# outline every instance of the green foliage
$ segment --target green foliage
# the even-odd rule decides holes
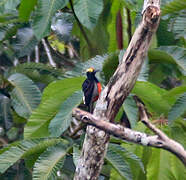
[[[136,94],[145,104],[150,112],[155,112],[159,115],[163,114],[167,115],[169,108],[170,110],[170,105],[168,101],[168,100],[163,99],[163,95],[166,94],[166,90],[163,89],[149,82],[137,82],[132,91],[132,93]]]
[[[162,15],[169,14],[167,13],[172,13],[182,10],[186,8],[186,0],[174,0],[172,1],[171,1],[163,6],[162,11]]]
[[[102,70],[103,64],[105,61],[109,56],[110,55],[105,55],[101,56],[97,55],[96,57],[92,58],[89,60],[85,62],[77,63],[75,67],[72,71],[68,71],[65,73],[65,77],[72,77],[85,75],[86,71],[86,69],[89,69],[87,68],[92,67],[97,70]],[[100,78],[98,73],[99,80],[101,77]]]
[[[181,116],[186,110],[186,93],[183,93],[176,101],[175,103],[170,110],[168,116],[169,123],[170,123],[174,120]]]
[[[49,83],[58,79],[62,76],[63,72],[59,69],[56,69],[48,65],[46,65],[42,63],[22,63],[24,64],[19,64],[14,67],[10,68],[5,74],[5,77],[11,76],[10,75],[15,73],[19,73],[23,74],[27,76],[31,79],[36,82],[41,82],[45,84],[49,84]]]
[[[114,149],[109,148],[106,155],[106,159],[115,169],[120,175],[128,180],[131,180],[132,179],[132,175],[130,167],[128,163],[129,162],[126,162],[118,152],[113,150]]]
[[[85,78],[79,77],[75,78],[70,78],[62,80],[57,81],[52,83],[47,87],[45,89],[43,93],[41,104],[39,106],[32,114],[28,122],[25,127],[24,133],[24,137],[26,138],[37,137],[42,137],[49,136],[48,127],[48,126],[50,122],[56,115],[56,114],[59,110],[62,103],[70,96],[76,91],[81,89],[81,85],[84,79]]]
[[[33,30],[30,28],[21,28],[23,29],[19,29],[16,36],[16,41],[14,45],[13,43],[14,50],[16,51],[16,55],[19,57],[22,57],[26,55],[30,55],[35,47],[38,43],[38,42],[35,36],[34,35]]]
[[[164,150],[158,149],[154,149],[150,158],[147,168],[147,179],[150,180],[155,180],[153,179],[159,180],[163,179],[166,180],[175,179],[174,174],[171,172],[170,167],[170,153]]]
[[[124,108],[124,110],[129,120],[130,124],[132,128],[133,129],[136,125],[138,118],[138,108],[135,101],[132,96],[128,96],[124,102],[123,106]]]
[[[0,150],[0,179],[27,179],[28,169],[33,179],[66,179],[71,179],[80,154],[80,149],[84,139],[83,135],[76,140],[72,139],[65,134],[67,141],[52,138],[38,139],[39,137],[60,136],[70,126],[72,109],[80,103],[82,98],[81,85],[85,78],[80,76],[85,75],[86,68],[93,67],[102,72],[95,74],[104,86],[108,81],[115,71],[126,50],[118,51],[116,29],[118,11],[122,16],[123,44],[125,49],[128,45],[130,36],[134,31],[141,18],[140,12],[142,8],[143,0],[100,1],[96,0],[72,0],[75,12],[82,26],[78,24],[68,0],[1,0],[0,5],[0,114],[0,129],[2,130],[0,146],[4,146],[5,142],[10,143]],[[148,53],[148,58],[145,62],[131,95],[126,100],[119,112],[123,112],[123,106],[133,129],[143,132],[149,133],[149,131],[141,122],[137,122],[138,118],[138,109],[132,96],[136,95],[144,102],[146,109],[152,116],[152,121],[162,119],[169,120],[168,124],[160,127],[166,134],[186,147],[186,125],[185,118],[186,66],[185,62],[186,56],[185,49],[186,45],[185,40],[185,0],[163,0],[162,7],[163,16],[159,27]],[[135,180],[166,179],[182,180],[186,173],[185,168],[177,158],[166,151],[132,144],[111,137],[111,141],[119,144],[110,144],[102,172],[105,179],[131,179]],[[47,44],[57,67],[53,68],[47,65],[47,54],[40,40],[45,37]],[[36,55],[35,45],[39,48],[39,58],[41,63],[34,63]],[[60,177],[56,175],[57,170],[61,173]],[[24,63],[30,58],[32,63]],[[18,64],[13,66],[16,62],[15,56],[18,60]],[[33,140],[29,138],[38,138]],[[20,139],[16,142],[10,142]]]
[[[95,26],[101,13],[103,9],[103,0],[75,0],[74,3],[74,8],[76,15],[82,24],[83,25],[89,29],[92,30]]]
[[[19,9],[19,18],[23,21],[28,21],[31,13],[34,9],[35,5],[36,7],[37,1],[37,0],[28,1],[26,0],[21,0],[21,3]]]
[[[34,18],[33,22],[32,27],[34,31],[34,33],[38,40],[39,40],[48,35],[49,35],[50,31],[51,22],[52,18],[57,11],[57,10],[61,9],[66,6],[66,5],[68,1],[66,0],[39,0],[37,6],[37,7]]]
[[[40,139],[38,140],[24,140],[13,144],[8,146],[5,150],[1,150],[0,155],[0,171],[1,173],[5,172],[8,168],[20,159],[25,157],[30,156],[36,152],[41,152],[48,147],[56,144],[60,142],[62,140],[58,139]]]
[[[172,32],[177,36],[174,38],[179,39],[182,37],[185,39],[186,39],[186,11],[181,11],[178,16],[177,16],[174,18],[170,19],[169,26],[171,28],[169,28],[171,32]]]
[[[21,74],[16,73],[16,74],[11,75],[8,79],[8,80],[14,88],[11,93],[12,104],[16,112],[21,116],[27,119],[31,114],[34,109],[39,105],[41,98],[41,94],[39,88],[27,77]]]
[[[64,159],[66,154],[68,151],[64,145],[58,144],[58,145],[51,147],[50,147],[43,153],[40,156],[37,160],[34,166],[33,171],[33,180],[40,180],[53,179],[57,178],[57,171],[59,171],[62,167],[64,163]]]
[[[66,100],[65,100],[61,106],[59,111],[56,115],[51,121],[49,125],[49,130],[51,134],[51,136],[59,137],[70,125],[72,118],[72,112],[73,108],[77,107],[80,103],[82,101],[83,95],[81,91],[78,91],[76,92]]]

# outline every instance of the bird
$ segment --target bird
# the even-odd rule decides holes
[[[94,102],[98,100],[99,96],[101,93],[102,88],[101,84],[98,80],[95,75],[98,70],[95,70],[95,69],[91,67],[86,70],[86,74],[87,78],[86,79],[83,83],[82,86],[82,90],[84,94],[83,100],[85,105],[88,107],[88,112],[93,113],[93,106]]]

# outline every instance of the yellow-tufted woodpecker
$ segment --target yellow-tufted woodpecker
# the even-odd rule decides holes
[[[93,68],[92,67],[86,70],[87,79],[83,82],[82,87],[82,88],[84,95],[84,103],[88,108],[88,112],[92,113],[93,111],[93,103],[98,99],[101,92],[101,84],[98,80],[95,75],[97,71]]]

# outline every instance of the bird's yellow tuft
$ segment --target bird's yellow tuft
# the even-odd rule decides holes
[[[92,68],[89,68],[85,71],[88,72],[94,72],[94,68],[90,67]]]

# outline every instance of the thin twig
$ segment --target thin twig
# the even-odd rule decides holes
[[[49,62],[51,66],[56,67],[56,64],[53,59],[49,48],[44,38],[43,37],[42,41],[44,48],[48,57]]]
[[[38,63],[39,63],[39,48],[37,44],[35,47],[35,62]]]

